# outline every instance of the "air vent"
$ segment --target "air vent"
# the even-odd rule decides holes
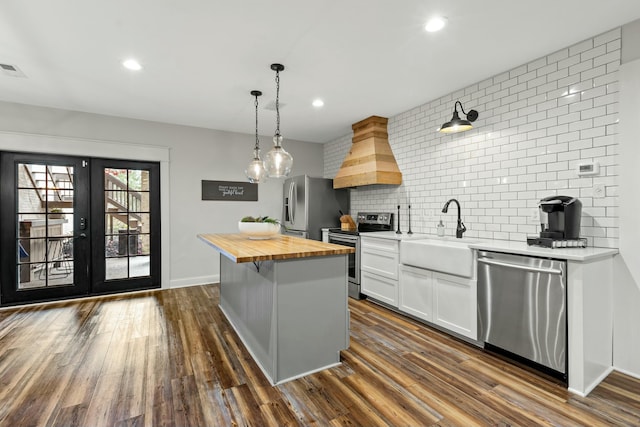
[[[275,99],[264,106],[264,109],[274,111],[276,111],[275,103]],[[282,109],[287,104],[280,102],[279,104],[279,108]]]
[[[26,78],[26,76],[17,66],[13,65],[0,63],[0,69],[4,75],[12,77],[15,77]]]

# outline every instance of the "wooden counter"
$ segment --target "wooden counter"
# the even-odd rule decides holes
[[[280,235],[268,240],[252,240],[241,234],[199,234],[199,238],[236,263],[241,263],[261,261],[281,260],[321,256],[343,255],[356,252],[354,248],[296,237]]]
[[[349,347],[349,321],[347,297],[348,254],[354,252],[353,248],[288,236],[280,236],[267,240],[251,240],[241,234],[201,234],[197,237],[220,253],[220,308],[268,380],[275,385],[340,364],[340,351]]]

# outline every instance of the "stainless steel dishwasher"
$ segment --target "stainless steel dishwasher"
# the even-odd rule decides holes
[[[566,261],[485,251],[480,251],[478,255],[478,311],[479,341],[484,342],[484,348],[533,362],[533,366],[563,379],[567,381],[567,323]]]

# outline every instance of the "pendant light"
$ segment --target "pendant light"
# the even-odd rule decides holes
[[[466,131],[472,129],[471,122],[474,122],[478,117],[478,112],[475,110],[471,110],[466,114],[459,100],[454,105],[454,110],[452,118],[449,122],[444,123],[439,130],[440,132],[445,133],[454,133]],[[457,105],[460,105],[461,110],[464,115],[465,113],[466,119],[460,119],[457,110]]]
[[[262,95],[262,91],[254,90],[250,92],[255,98],[255,142],[253,159],[252,160],[245,171],[246,175],[250,183],[257,183],[264,182],[267,178],[267,174],[262,159],[260,158],[260,154],[258,130],[258,97]]]
[[[274,146],[265,156],[264,165],[269,177],[288,177],[291,172],[293,161],[292,157],[281,145],[283,139],[280,133],[279,93],[279,73],[284,70],[284,65],[275,63],[271,65],[271,69],[276,71],[276,105],[277,124],[275,134],[273,138]]]

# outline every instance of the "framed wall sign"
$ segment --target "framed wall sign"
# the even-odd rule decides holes
[[[229,201],[258,201],[258,184],[246,182],[226,181],[214,181],[202,180],[202,200]]]

